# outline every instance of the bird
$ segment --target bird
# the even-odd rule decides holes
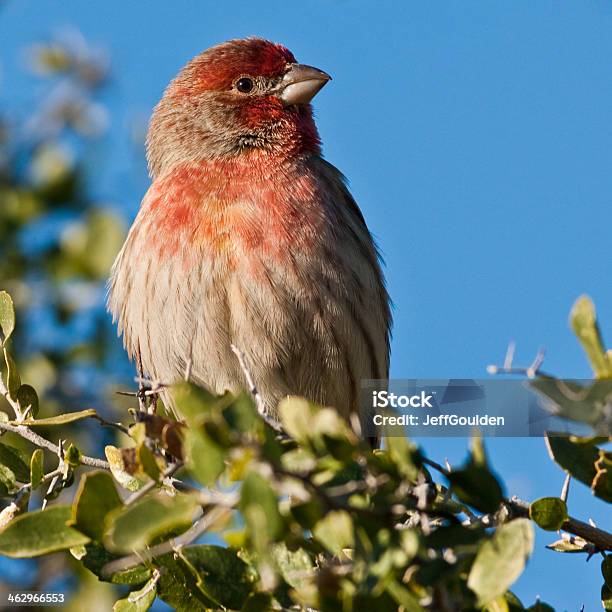
[[[286,47],[259,37],[232,40],[213,46],[189,61],[169,84],[151,116],[145,147],[151,183],[110,274],[107,304],[129,357],[139,362],[146,377],[169,384],[183,379],[187,367],[192,381],[214,393],[238,392],[246,387],[244,371],[231,346],[239,347],[267,414],[277,417],[280,400],[297,395],[317,404],[334,408],[344,419],[365,421],[367,415],[360,398],[362,381],[388,378],[391,311],[379,250],[341,172],[323,158],[320,136],[314,121],[311,100],[332,79],[326,72],[298,62]],[[181,415],[170,390],[164,391],[164,404]],[[359,133],[353,135],[352,146],[359,147]]]

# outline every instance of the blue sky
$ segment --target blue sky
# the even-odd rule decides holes
[[[140,150],[129,136],[134,125],[142,125],[169,80],[190,57],[214,43],[247,35],[260,35],[286,44],[301,61],[324,69],[335,78],[314,100],[326,157],[348,176],[352,190],[385,254],[388,285],[396,307],[391,375],[400,378],[484,377],[486,364],[502,360],[508,340],[516,339],[518,361],[528,362],[541,344],[547,348],[546,369],[562,376],[587,377],[590,370],[566,323],[569,310],[577,295],[589,292],[599,309],[604,334],[612,344],[612,288],[610,280],[610,249],[612,186],[612,5],[602,0],[555,2],[547,0],[414,2],[315,0],[300,3],[270,2],[136,1],[23,0],[7,2],[0,11],[0,102],[16,110],[33,99],[33,81],[24,75],[22,49],[28,43],[69,25],[80,29],[90,42],[106,47],[112,56],[115,77],[106,97],[111,114],[111,134],[104,146],[113,158],[91,178],[100,199],[112,201],[131,219],[147,184]],[[555,535],[538,532],[535,555],[515,590],[527,605],[539,594],[561,610],[600,610],[598,561],[557,555],[543,548]],[[542,440],[492,440],[489,446],[498,471],[506,478],[509,492],[530,499],[559,493],[564,475],[548,460]],[[583,519],[591,517],[610,530],[609,508],[593,501],[584,486],[575,483],[570,496],[570,511]],[[464,441],[428,439],[426,449],[437,460],[459,461],[466,454]]]

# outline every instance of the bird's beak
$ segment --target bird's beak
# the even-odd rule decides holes
[[[278,96],[286,106],[298,104],[308,104],[312,99],[331,78],[328,74],[316,68],[310,66],[299,64],[291,64],[289,69],[285,74],[280,84]]]

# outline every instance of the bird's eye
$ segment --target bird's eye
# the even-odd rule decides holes
[[[252,91],[254,87],[254,83],[252,79],[248,77],[241,77],[236,83],[236,87],[239,92],[244,93],[248,93]]]

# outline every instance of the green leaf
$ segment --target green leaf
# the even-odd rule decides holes
[[[607,612],[612,611],[612,589],[605,584],[603,584],[601,588],[601,600],[603,608]]]
[[[145,474],[158,483],[161,474],[159,466],[152,451],[147,447],[145,443],[142,443],[137,446],[137,450],[136,452],[138,461]]]
[[[111,473],[119,484],[124,488],[133,492],[139,490],[143,485],[143,481],[142,481],[126,471],[121,450],[108,444],[105,448],[105,455],[110,465]]]
[[[143,549],[155,539],[173,530],[189,526],[194,518],[198,505],[197,500],[193,497],[181,494],[171,497],[164,494],[157,495],[143,498],[132,505],[115,512],[109,516],[109,527],[105,538],[105,542],[109,550],[116,552],[130,552]]]
[[[184,447],[187,460],[187,467],[196,479],[204,486],[212,486],[225,468],[224,458],[225,454],[222,448],[210,439],[210,438],[204,431],[190,429],[186,431]]]
[[[16,479],[14,474],[12,470],[4,465],[0,465],[0,497],[7,496],[11,494],[15,491],[16,487]]]
[[[36,511],[20,515],[12,521],[0,534],[0,555],[16,558],[34,557],[61,550],[85,544],[90,541],[88,537],[67,525],[71,515],[71,507],[59,505],[47,509],[43,511]]]
[[[30,470],[22,452],[18,449],[0,442],[0,465],[3,465],[9,468],[14,474],[16,479],[21,482],[26,483],[30,481]]]
[[[112,476],[106,471],[92,471],[82,475],[72,506],[72,517],[71,524],[93,540],[101,541],[105,527],[105,519],[109,513],[122,506],[122,501],[118,494]]]
[[[63,425],[83,419],[97,416],[97,413],[95,409],[88,409],[80,411],[66,413],[51,417],[39,419],[26,419],[21,424],[31,427],[36,426],[45,427]]]
[[[240,509],[245,518],[252,535],[256,533],[261,525],[255,525],[251,519],[249,513],[249,509],[255,507],[262,510],[264,525],[263,525],[267,538],[274,541],[278,539],[282,536],[284,529],[284,522],[278,507],[278,500],[276,494],[266,479],[257,473],[251,471],[247,476],[244,482],[241,490],[240,505]]]
[[[44,475],[44,453],[42,449],[36,449],[33,453],[30,462],[30,476],[31,490],[36,490],[42,482],[42,479]]]
[[[499,596],[499,597],[491,601],[487,604],[483,610],[485,612],[509,612],[509,608],[507,600],[504,596]]]
[[[607,554],[603,560],[601,564],[601,572],[604,579],[605,584],[612,590],[612,555]]]
[[[80,465],[81,457],[81,453],[79,449],[75,445],[71,443],[66,450],[64,455],[64,459],[67,465],[68,465],[72,468],[76,468]]]
[[[571,326],[587,355],[596,378],[612,378],[612,361],[606,353],[599,327],[597,322],[595,308],[591,299],[587,296],[583,295],[575,302],[570,315],[570,320]]]
[[[126,598],[118,600],[113,607],[113,612],[146,612],[152,605],[155,600],[157,591],[155,578],[151,578],[141,589],[130,592]]]
[[[607,436],[609,432],[609,427],[607,412],[607,408],[612,402],[612,380],[596,380],[588,385],[584,385],[572,382],[549,377],[539,376],[528,384],[544,397],[544,407],[554,415],[590,425],[597,431]]]
[[[577,439],[567,435],[553,432],[546,432],[546,442],[552,459],[575,478],[590,487],[594,494],[608,502],[612,502],[612,454],[601,449],[590,443],[582,443]]]
[[[419,604],[417,599],[406,587],[396,580],[390,580],[386,586],[386,590],[393,599],[400,605],[400,609],[406,612],[424,612],[424,608]]]
[[[19,403],[21,409],[24,413],[30,406],[29,414],[33,419],[37,416],[39,409],[39,402],[37,394],[35,390],[32,386],[26,384],[22,384],[17,391],[17,400]]]
[[[508,588],[521,574],[533,548],[534,534],[532,525],[528,519],[516,519],[497,528],[492,538],[484,543],[479,550],[471,568],[468,579],[468,586],[477,596],[479,605],[484,606],[506,592]]]
[[[195,545],[181,550],[181,558],[175,560],[172,555],[167,555],[156,560],[162,568],[167,568],[160,580],[159,595],[168,603],[177,609],[183,610],[200,609],[197,603],[193,604],[194,598],[214,609],[227,608],[234,610],[240,609],[253,589],[257,579],[255,570],[241,559],[235,550],[213,545]],[[184,588],[191,583],[191,588]]]
[[[203,420],[211,410],[218,398],[206,390],[191,383],[186,382],[182,382],[172,386],[172,395],[179,409],[180,414],[182,415],[188,425],[195,428],[200,426]]]
[[[4,356],[7,369],[6,380],[6,385],[9,392],[9,397],[16,402],[18,391],[21,385],[21,380],[15,363],[6,348],[3,348]]]
[[[540,528],[550,531],[558,531],[568,518],[567,505],[563,500],[555,497],[546,497],[537,500],[531,503],[529,509],[529,516]]]
[[[298,588],[314,577],[314,564],[310,556],[302,547],[294,551],[290,551],[284,542],[273,546],[272,551],[272,556],[284,579],[290,586]]]
[[[354,530],[353,521],[349,513],[343,510],[335,510],[330,512],[316,524],[313,530],[313,534],[318,541],[330,552],[335,555],[339,554],[344,548],[352,548],[354,545]]]
[[[320,451],[326,448],[324,437],[342,439],[353,445],[357,443],[356,436],[339,414],[335,409],[317,406],[302,398],[296,397],[288,397],[281,401],[278,408],[281,421],[283,426],[289,435],[297,441],[304,444],[313,443]]]
[[[404,435],[393,435],[385,438],[388,451],[391,459],[397,466],[401,474],[409,480],[413,482],[417,478],[419,471],[414,459],[416,448]]]
[[[0,339],[4,345],[8,339],[9,339],[13,332],[15,327],[15,313],[12,299],[6,291],[0,291],[0,329],[2,333],[2,337]]]
[[[503,499],[503,492],[500,484],[496,477],[491,473],[487,467],[472,464],[463,469],[450,471],[448,479],[453,491],[461,501],[482,512],[489,513],[495,512],[498,508]]]
[[[108,552],[103,546],[93,543],[85,545],[86,554],[82,559],[83,565],[93,573],[101,580],[117,584],[140,585],[149,579],[151,575],[151,570],[143,565],[137,566],[124,571],[116,572],[110,576],[102,574],[102,568],[107,564],[121,557]]]

